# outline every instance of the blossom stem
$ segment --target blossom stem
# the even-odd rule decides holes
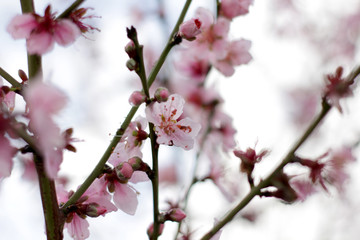
[[[46,175],[43,159],[35,154],[34,155],[34,160],[38,176],[40,188],[43,209],[45,216],[47,240],[63,240],[63,225],[65,218],[64,214],[59,211],[59,208],[56,195],[55,185],[54,181],[49,179]]]
[[[150,135],[151,142],[152,156],[152,160],[153,164],[152,169],[152,175],[151,179],[153,192],[153,222],[154,222],[153,226],[153,230],[152,239],[150,240],[156,240],[158,239],[160,223],[159,222],[159,191],[158,170],[158,156],[159,144],[157,144],[156,139],[156,135],[154,131],[154,125],[151,123],[149,123]]]
[[[43,159],[39,153],[35,151],[34,156],[34,161],[38,176],[42,203],[45,221],[47,240],[59,240],[63,239],[63,228],[64,216],[59,210],[56,193],[54,180],[49,179],[45,171]],[[31,54],[27,53],[29,84],[37,77],[42,75],[42,65],[41,56],[35,54]],[[23,13],[34,13],[34,4],[32,0],[21,0],[21,7]]]
[[[327,99],[323,98],[322,103],[322,107],[321,111],[315,119],[311,122],[309,126],[304,133],[293,146],[285,157],[281,162],[269,176],[263,180],[257,185],[253,187],[247,195],[229,212],[218,222],[214,226],[208,233],[203,236],[200,240],[209,240],[213,236],[224,226],[233,219],[236,214],[241,210],[256,196],[260,193],[261,189],[267,187],[271,182],[272,178],[278,174],[289,162],[291,162],[296,152],[309,137],[314,130],[318,127],[320,123],[325,117],[331,109],[333,107],[325,100]],[[360,74],[360,67],[357,67],[354,71],[349,74],[346,81],[353,82],[356,77]]]
[[[63,12],[57,17],[57,19],[64,18],[68,17],[71,13],[74,10],[82,4],[85,0],[77,0]]]
[[[2,68],[0,66],[0,76],[1,76],[6,80],[14,87],[20,89],[22,88],[22,85],[14,78]]]
[[[117,131],[114,137],[98,163],[88,177],[84,182],[66,203],[62,207],[63,210],[72,204],[74,204],[82,195],[91,184],[101,173],[105,164],[110,156],[114,148],[115,148],[139,107],[137,105],[136,107],[132,107],[121,126]],[[179,18],[173,30],[169,40],[161,54],[159,58],[148,77],[147,82],[148,87],[152,87],[151,86],[167,57],[170,51],[175,44],[172,36],[178,31],[179,26],[182,22],[190,4],[192,0],[187,0]]]

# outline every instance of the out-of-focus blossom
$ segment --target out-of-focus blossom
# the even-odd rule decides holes
[[[9,140],[4,136],[0,135],[0,179],[10,176],[13,164],[12,158],[13,158],[16,153],[17,149],[11,146]]]
[[[179,208],[173,208],[175,209],[170,209],[170,210],[166,212],[164,218],[167,220],[178,222],[181,222],[185,217],[186,219],[186,215],[184,211]]]
[[[290,181],[291,186],[293,187],[296,192],[297,196],[299,201],[304,201],[311,195],[316,192],[316,189],[313,183],[309,181],[301,180],[292,180],[294,181]]]
[[[256,152],[253,148],[249,148],[245,151],[239,150],[234,150],[234,154],[241,159],[241,163],[240,168],[241,171],[250,175],[252,172],[256,163],[260,162],[264,156],[268,154],[270,152],[267,150],[262,150],[258,155]]]
[[[242,64],[246,64],[249,63],[252,58],[252,57],[249,52],[250,46],[251,48],[251,43],[249,40],[241,39],[240,40],[236,40],[231,42],[227,45],[227,55],[223,58],[214,62],[214,67],[216,68],[227,77],[233,75],[235,71],[234,66],[238,66]]]
[[[201,33],[201,29],[200,31],[201,26],[201,22],[200,20],[196,18],[193,18],[189,20],[182,23],[179,28],[179,35],[189,41],[195,40],[197,35]]]
[[[216,22],[210,11],[204,8],[198,8],[196,12],[196,16],[202,23],[201,30],[201,34],[197,35],[196,40],[189,43],[191,51],[195,51],[204,59],[208,59],[212,63],[216,62],[218,59],[222,59],[226,57],[227,53],[226,49],[227,45],[227,35],[229,31],[230,24],[229,20],[222,17],[219,17]]]
[[[70,18],[74,24],[75,23],[82,33],[84,33],[95,30],[100,31],[99,29],[92,26],[83,22],[86,19],[97,17],[93,15],[85,16],[88,10],[92,8],[80,8],[71,12],[70,17]]]
[[[298,126],[302,126],[309,123],[315,115],[316,111],[318,107],[320,97],[320,93],[312,88],[313,89],[301,88],[295,88],[297,89],[290,90],[287,94],[287,99],[286,103],[291,103],[287,106],[290,112],[292,121]]]
[[[71,20],[67,19],[56,19],[54,14],[52,14],[50,6],[48,6],[43,17],[36,14],[31,14],[29,13],[15,16],[8,25],[7,30],[12,36],[14,39],[18,39],[25,38],[27,41],[27,49],[30,54],[38,54],[40,55],[49,52],[54,46],[55,41],[62,46],[67,46],[74,42],[81,32],[76,24],[74,24]]]
[[[342,77],[343,72],[343,68],[339,66],[336,70],[335,74],[328,74],[326,77],[326,87],[324,92],[324,96],[328,99],[330,103],[338,109],[340,113],[342,113],[342,109],[340,105],[340,99],[351,96],[353,96],[353,92],[350,86],[354,83],[347,80]]]
[[[231,19],[238,16],[247,14],[249,11],[249,6],[253,4],[254,0],[222,0],[220,4],[220,11],[221,15],[229,19]]]
[[[46,174],[51,178],[55,179],[60,168],[60,165],[62,161],[62,153],[67,144],[59,128],[52,119],[52,116],[58,113],[65,105],[67,97],[60,90],[52,86],[46,84],[41,81],[36,81],[27,88],[24,92],[24,96],[27,102],[27,106],[29,107],[29,113],[28,115],[30,119],[29,128],[35,134],[36,140],[44,158]]]
[[[8,86],[4,86],[3,83],[1,76],[0,78],[0,113],[4,111],[9,112],[7,113],[12,113],[15,107],[15,98],[16,94],[13,90],[12,92]]]
[[[173,145],[184,148],[186,150],[193,148],[194,143],[194,139],[200,131],[201,125],[195,122],[188,118],[186,118],[179,120],[180,117],[183,112],[185,101],[181,96],[177,94],[172,94],[169,98],[167,102],[157,103],[156,101],[146,108],[146,116],[149,122],[152,122],[154,125],[154,129],[157,135],[157,143],[160,144]]]

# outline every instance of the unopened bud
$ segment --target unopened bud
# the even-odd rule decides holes
[[[186,216],[186,215],[181,209],[177,208],[173,209],[172,209],[167,212],[166,217],[167,220],[178,222],[182,221]]]
[[[156,89],[154,96],[157,102],[165,102],[167,101],[169,96],[169,92],[167,88],[161,87],[160,87]]]
[[[138,106],[145,102],[146,100],[146,96],[143,92],[139,91],[134,91],[131,95],[129,99],[129,102],[131,106]]]
[[[179,35],[183,38],[189,41],[191,41],[195,40],[197,35],[201,33],[201,31],[200,29],[202,24],[201,23],[199,19],[192,18],[194,19],[191,19],[182,23],[179,28]]]
[[[21,69],[18,70],[18,75],[21,79],[23,83],[28,80],[28,78],[25,72]]]
[[[136,48],[134,43],[131,39],[130,41],[125,47],[125,51],[128,55],[131,60],[131,58],[135,59],[136,57]]]
[[[154,225],[153,223],[148,227],[147,232],[147,233],[149,237],[149,239],[152,239],[153,238],[154,230]],[[164,227],[164,224],[160,224],[159,229],[158,235],[161,235],[163,231]]]
[[[141,167],[143,163],[142,159],[138,157],[133,157],[129,159],[128,162],[131,166],[134,171],[135,171],[141,168]]]
[[[138,66],[137,62],[132,58],[131,58],[126,62],[126,66],[130,71],[137,70]]]
[[[127,182],[131,177],[134,171],[132,167],[129,163],[125,162],[115,168],[116,173],[120,181],[122,181]]]

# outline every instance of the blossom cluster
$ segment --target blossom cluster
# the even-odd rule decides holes
[[[168,200],[169,207],[163,212],[154,207],[154,221],[147,229],[148,239],[155,239],[162,234],[168,220],[179,223],[176,239],[192,239],[191,220],[186,221],[187,201],[193,185],[210,180],[230,203],[240,196],[239,183],[242,179],[241,173],[245,174],[251,191],[261,184],[266,184],[253,195],[278,198],[287,203],[304,200],[321,189],[329,192],[333,185],[341,193],[348,178],[346,166],[355,160],[352,147],[344,147],[337,151],[332,150],[315,159],[302,157],[294,151],[282,162],[283,166],[275,171],[265,180],[255,174],[255,168],[271,153],[268,149],[258,152],[253,148],[248,148],[244,151],[237,147],[236,138],[237,131],[233,125],[233,119],[224,109],[224,101],[215,84],[210,84],[210,73],[215,71],[226,77],[232,76],[238,66],[248,64],[253,59],[250,53],[251,41],[244,39],[232,39],[229,33],[233,19],[247,14],[254,0],[220,0],[215,13],[203,7],[197,8],[194,17],[182,23],[169,41],[172,47],[176,46],[173,60],[174,70],[165,76],[166,81],[158,81],[160,86],[154,91],[150,91],[152,82],[147,78],[144,63],[143,46],[139,44],[135,27],[127,30],[130,41],[124,48],[129,57],[126,67],[137,74],[142,84],[142,89],[132,93],[129,99],[133,111],[145,105],[143,111],[133,119],[134,112],[129,113],[104,155],[106,159],[100,167],[95,168],[96,175],[89,184],[85,181],[76,191],[66,191],[66,182],[59,174],[65,150],[76,152],[74,145],[73,128],[62,130],[54,118],[67,106],[68,98],[64,92],[50,83],[46,83],[40,74],[29,77],[20,69],[19,74],[21,83],[10,77],[5,77],[13,86],[9,87],[0,82],[0,180],[10,176],[16,158],[25,166],[24,178],[31,179],[38,175],[40,184],[43,176],[49,182],[57,202],[55,212],[60,212],[59,229],[66,228],[72,239],[83,240],[90,236],[88,217],[95,218],[119,210],[129,215],[135,215],[139,204],[138,193],[134,185],[140,182],[152,181],[154,204],[158,204],[158,187],[166,178],[158,174],[158,152],[163,146],[176,147],[180,150],[196,150],[195,168],[188,191],[178,191],[176,200]],[[71,44],[82,34],[97,29],[83,22],[88,8],[76,9],[67,14],[56,16],[48,5],[43,16],[36,13],[26,13],[15,16],[6,29],[14,39],[25,39],[28,53],[39,58],[53,49],[55,43],[65,47]],[[355,76],[343,77],[343,68],[339,67],[334,74],[325,75],[326,84],[322,93],[323,106],[336,108],[342,113],[340,100],[353,95],[352,87]],[[234,155],[241,161],[234,177],[227,170],[227,161]],[[304,174],[290,175],[284,169],[284,165],[296,165],[304,170]],[[143,149],[147,142],[151,144],[153,168],[148,165],[148,155]],[[22,97],[26,106],[24,110],[15,111],[16,96]],[[221,230],[217,230],[210,239],[217,240],[221,238]],[[176,176],[171,176],[171,182],[185,187],[178,182]],[[176,174],[177,163],[167,173]],[[196,171],[199,164],[206,166],[204,171]]]

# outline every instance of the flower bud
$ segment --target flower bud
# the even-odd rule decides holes
[[[115,168],[115,169],[117,176],[121,182],[122,181],[127,182],[131,177],[134,171],[132,167],[129,163],[125,162]]]
[[[149,239],[152,239],[153,237],[154,229],[154,225],[153,223],[148,227],[147,232],[147,233],[149,237]],[[164,224],[160,224],[159,228],[159,232],[158,235],[161,235],[163,231],[164,227]]]
[[[181,209],[177,208],[173,209],[172,209],[168,211],[166,215],[166,219],[172,221],[177,222],[181,222],[186,216],[186,215]]]
[[[160,87],[156,89],[154,96],[157,102],[165,102],[167,101],[169,96],[169,92],[167,88],[161,87]]]
[[[146,96],[143,92],[139,91],[134,91],[131,95],[129,99],[129,102],[131,106],[138,106],[142,104],[142,103],[146,101]]]
[[[141,167],[143,163],[142,159],[138,157],[133,157],[129,159],[128,162],[131,166],[134,171],[135,171],[141,168]]]
[[[199,19],[198,19],[193,18],[189,20],[182,23],[179,28],[179,35],[183,38],[189,41],[191,41],[195,40],[197,35],[201,33],[200,26],[201,28],[201,23]]]
[[[130,41],[125,47],[125,51],[128,55],[131,60],[131,58],[135,59],[136,57],[136,48],[134,43],[131,39]]]
[[[132,58],[131,58],[126,62],[126,66],[130,71],[137,70],[138,66],[137,62]]]

